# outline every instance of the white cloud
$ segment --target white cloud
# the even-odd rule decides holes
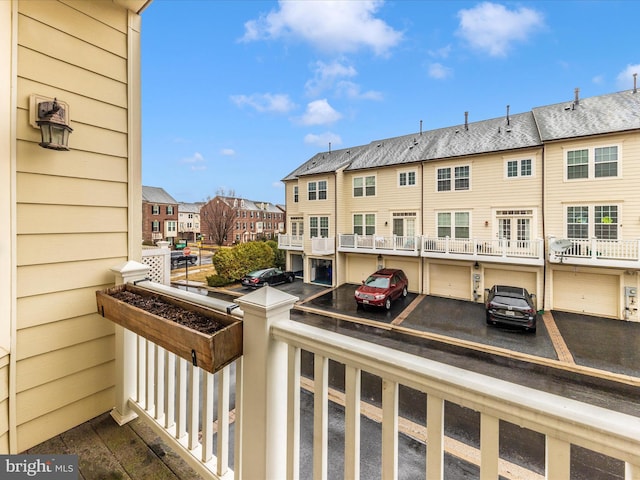
[[[450,77],[454,71],[452,69],[443,65],[439,63],[431,63],[428,68],[428,73],[429,77],[437,79],[444,79]]]
[[[484,2],[473,8],[460,10],[458,14],[460,21],[458,34],[466,40],[472,47],[485,52],[492,56],[505,56],[515,42],[524,42],[531,35],[544,26],[543,14],[530,8],[521,7],[515,10],[508,10],[504,5],[488,2]]]
[[[592,78],[592,82],[597,85],[599,85],[603,84],[605,79],[603,75],[597,75]]]
[[[284,184],[280,181],[276,181],[272,183],[273,188],[282,189],[284,188]]]
[[[633,88],[633,74],[636,73],[640,76],[640,64],[629,64],[626,68],[619,73],[616,79],[616,84],[620,90],[625,90]],[[640,81],[640,79],[636,81]]]
[[[321,99],[309,103],[305,112],[301,118],[301,123],[305,125],[320,125],[333,123],[342,118],[342,115],[338,112],[328,103],[327,99]]]
[[[433,50],[429,50],[428,53],[431,57],[438,58],[448,58],[452,49],[451,45],[447,45],[447,46],[437,49]]]
[[[384,3],[380,0],[338,1],[327,0],[305,1],[290,1],[280,0],[278,9],[262,15],[257,19],[245,22],[245,33],[241,40],[246,42],[258,40],[290,37],[303,40],[320,50],[332,52],[354,52],[363,47],[372,49],[377,55],[387,55],[390,49],[399,44],[403,37],[402,32],[397,31],[375,16]]]
[[[186,157],[181,159],[179,163],[191,165],[190,170],[195,171],[202,171],[207,169],[207,166],[205,164],[205,160],[203,156],[199,152],[195,152],[191,157]]]
[[[221,155],[226,156],[235,156],[236,153],[235,150],[234,150],[230,148],[225,148],[220,151],[220,153]]]
[[[327,90],[331,89],[339,79],[346,78],[351,78],[357,76],[357,72],[355,68],[335,61],[329,64],[317,60],[313,67],[314,77],[306,82],[305,87],[307,95],[312,96],[316,96]]]
[[[342,140],[340,136],[331,132],[327,132],[318,135],[314,134],[307,134],[304,138],[304,143],[310,145],[314,145],[327,150],[329,149],[329,145],[330,143],[332,148],[342,144]]]
[[[296,107],[295,103],[285,94],[273,94],[269,93],[259,94],[256,94],[249,95],[233,95],[229,98],[239,107],[248,106],[262,113],[266,112],[281,113],[286,113],[292,110]]]
[[[356,99],[373,100],[378,101],[383,99],[382,93],[378,91],[371,90],[364,92],[361,91],[361,87],[357,84],[349,81],[340,81],[336,86],[336,91],[338,95],[346,97],[352,99]]]

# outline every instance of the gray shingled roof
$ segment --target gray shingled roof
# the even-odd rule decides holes
[[[149,203],[166,204],[177,204],[178,202],[172,197],[163,189],[159,187],[142,186],[142,200]]]
[[[547,141],[640,129],[640,92],[635,93],[631,90],[600,96],[581,99],[576,104],[574,100],[558,104],[534,108],[533,113],[540,130],[542,140]]]
[[[201,204],[195,203],[186,203],[182,202],[178,204],[178,212],[181,213],[199,213]]]
[[[543,142],[547,141],[636,129],[640,129],[640,93],[629,91],[582,99],[576,104],[570,102],[535,108],[531,111],[503,117],[417,133],[375,141],[367,145],[326,152],[318,153],[284,178],[283,181],[292,180],[304,175],[334,172],[342,168],[346,170],[356,170],[434,160],[542,146]]]

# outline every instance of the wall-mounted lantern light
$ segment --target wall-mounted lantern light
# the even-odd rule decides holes
[[[39,145],[44,148],[67,151],[69,150],[68,144],[69,134],[74,130],[68,125],[69,112],[67,104],[54,98],[53,101],[32,95],[30,112],[31,114],[31,124],[35,127],[40,129],[41,133],[41,141]]]

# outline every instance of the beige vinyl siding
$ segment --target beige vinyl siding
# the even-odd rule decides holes
[[[338,226],[339,233],[353,234],[353,213],[376,213],[376,235],[389,236],[393,235],[393,212],[416,212],[416,231],[418,235],[420,230],[421,189],[420,170],[420,164],[410,166],[379,168],[377,169],[345,172],[343,182],[343,199],[340,209],[341,215]],[[366,176],[376,176],[376,196],[353,197],[353,178]],[[416,171],[416,186],[399,187],[397,175],[401,172]]]
[[[545,221],[548,234],[561,238],[566,237],[566,205],[591,205],[598,204],[619,205],[619,225],[619,239],[629,240],[640,238],[640,222],[638,222],[638,211],[640,211],[640,197],[638,193],[638,178],[640,178],[640,162],[634,160],[640,157],[640,134],[635,132],[624,135],[613,135],[561,142],[547,145],[545,151],[546,180],[545,185]],[[601,178],[585,180],[565,180],[566,176],[565,151],[602,146],[619,145],[618,178]]]
[[[532,239],[542,238],[542,180],[541,149],[528,149],[523,151],[495,153],[490,155],[480,155],[475,157],[425,163],[424,169],[425,201],[426,207],[424,211],[424,234],[433,237],[437,236],[437,212],[466,211],[470,213],[470,238],[495,239],[498,231],[495,215],[496,210],[522,209],[526,208],[534,211],[534,221],[531,227]],[[468,165],[470,169],[470,190],[437,192],[437,169],[449,167],[452,169],[452,186],[454,182],[453,171],[455,167]],[[514,178],[506,178],[506,161],[511,160],[529,159],[533,159],[534,175],[530,177]]]
[[[111,2],[45,1],[22,1],[18,3],[17,141],[16,204],[17,216],[17,326],[16,349],[18,374],[16,412],[19,450],[23,450],[110,409],[114,403],[113,325],[96,313],[95,291],[113,283],[114,278],[109,268],[128,259],[129,249],[129,149],[128,30],[129,22],[128,11]],[[39,131],[29,124],[29,97],[33,94],[60,99],[68,104],[72,132],[69,143],[71,152],[58,152],[38,147]]]
[[[328,217],[329,223],[329,238],[335,238],[336,235],[334,222],[335,218],[335,179],[333,174],[322,174],[317,176],[301,177],[298,182],[299,188],[299,202],[298,211],[303,212],[304,220],[304,250],[311,253],[311,245],[309,217]],[[321,181],[327,181],[327,198],[322,200],[308,200],[308,182],[318,182]],[[287,211],[287,217],[296,216]]]
[[[9,429],[9,403],[8,399],[9,395],[8,387],[9,379],[9,369],[8,365],[9,357],[5,356],[0,358],[0,452],[9,452],[9,437],[8,433]]]

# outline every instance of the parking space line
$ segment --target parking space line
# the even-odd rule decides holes
[[[316,298],[324,295],[337,289],[339,287],[333,287],[333,288],[322,290],[297,302],[297,305],[301,305],[315,299]]]
[[[427,295],[419,295],[390,323],[393,325],[400,325],[413,311],[422,301]]]
[[[566,363],[575,364],[575,361],[558,328],[550,311],[545,311],[542,316],[542,318],[559,360]]]
[[[445,435],[444,440],[444,448],[445,452],[473,465],[480,466],[480,450]],[[543,476],[521,466],[503,459],[499,459],[499,474],[501,478],[517,480],[543,480]],[[426,426],[398,416],[398,431],[422,443],[427,444]],[[378,423],[382,423],[382,409],[362,400],[360,404],[361,415]],[[344,393],[329,387],[328,400],[343,407],[345,407],[345,397]],[[305,377],[300,377],[301,388],[313,394],[314,390],[313,380]]]

